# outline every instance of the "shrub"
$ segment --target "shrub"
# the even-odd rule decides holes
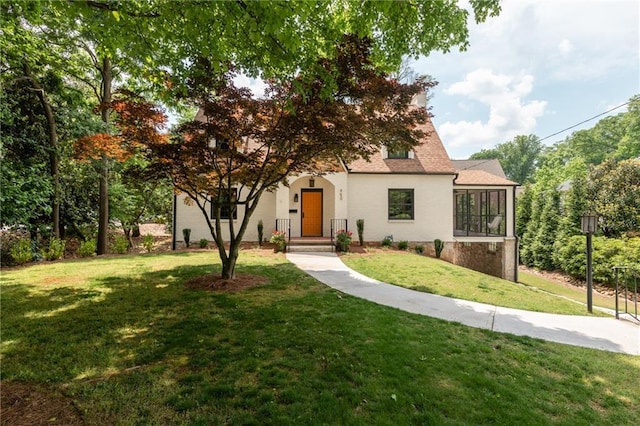
[[[191,229],[189,228],[183,228],[182,231],[185,244],[187,248],[190,246],[190,239]]]
[[[111,251],[118,254],[124,254],[128,251],[129,247],[129,243],[127,239],[122,235],[116,235],[115,238],[110,247]]]
[[[422,245],[416,245],[414,249],[416,253],[417,254],[421,255],[424,251],[424,246]]]
[[[349,252],[349,247],[352,242],[352,232],[347,230],[342,229],[337,232],[336,238],[336,248],[338,251]]]
[[[270,241],[271,243],[275,245],[274,250],[276,252],[280,251],[283,252],[286,250],[286,233],[281,231],[274,231],[271,236]]]
[[[360,246],[363,246],[364,244],[363,234],[364,232],[364,219],[359,219],[356,221],[358,236]]]
[[[594,281],[613,285],[615,278],[613,266],[623,266],[640,268],[640,238],[622,239],[617,239],[601,237],[593,237],[593,248],[592,257],[593,277]],[[584,280],[586,276],[586,236],[578,235],[569,238],[560,246],[556,257],[559,267],[566,273],[575,278]]]
[[[393,242],[393,236],[389,235],[391,236],[385,236],[381,243],[382,247],[391,247],[391,246]]]
[[[407,250],[408,248],[408,241],[404,240],[399,242],[398,243],[398,249],[401,250]]]
[[[80,243],[78,250],[78,255],[83,258],[93,256],[96,254],[97,245],[97,241],[94,239],[90,239]]]
[[[15,264],[22,265],[33,260],[33,254],[31,241],[28,239],[19,239],[10,249],[10,254]]]
[[[11,265],[15,263],[11,252],[12,247],[21,240],[24,239],[30,240],[29,232],[23,227],[17,227],[13,228],[0,230],[0,265]]]
[[[66,243],[67,242],[56,237],[52,237],[49,242],[49,247],[43,251],[43,255],[45,259],[51,261],[59,259],[63,257]]]
[[[443,241],[439,239],[435,239],[434,242],[434,246],[436,258],[440,258],[440,257],[445,245],[444,241]]]
[[[151,252],[153,250],[154,244],[154,236],[149,234],[142,237],[142,243],[147,252]]]
[[[262,246],[263,238],[264,225],[262,220],[259,220],[257,225],[258,239],[259,246]]]
[[[203,238],[199,240],[199,247],[203,249],[208,247],[208,240],[205,238]]]

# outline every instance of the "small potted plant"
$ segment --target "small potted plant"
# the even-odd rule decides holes
[[[352,242],[352,232],[344,229],[338,231],[336,238],[336,251],[349,252],[349,247]]]
[[[270,242],[275,245],[274,250],[274,252],[279,252],[277,251],[285,252],[286,248],[286,233],[281,231],[273,231],[272,236],[271,234]]]

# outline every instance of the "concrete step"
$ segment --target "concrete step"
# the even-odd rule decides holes
[[[288,247],[288,251],[293,253],[298,252],[333,252],[335,248],[331,245],[325,245],[327,244],[321,245],[316,244],[314,245],[301,245],[297,244],[295,245],[293,244]]]

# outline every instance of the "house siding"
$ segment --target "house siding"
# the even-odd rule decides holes
[[[179,248],[184,242],[182,229],[191,228],[190,242],[196,243],[201,239],[213,240],[201,210],[195,205],[187,205],[184,199],[189,197],[184,194],[178,194],[176,202],[175,221],[175,228],[174,233]],[[243,241],[258,241],[257,224],[261,218],[263,221],[264,229],[263,233],[264,237],[268,239],[271,234],[275,229],[275,224],[276,198],[274,193],[269,192],[265,192],[262,196],[258,205],[251,218],[244,237]],[[234,221],[237,230],[244,216],[244,205],[238,206],[238,219]],[[222,225],[224,240],[229,241],[228,220],[222,220],[221,227]],[[207,213],[210,214],[210,207],[207,203]]]
[[[349,228],[354,232],[357,219],[364,219],[364,240],[369,241],[381,241],[385,236],[392,235],[395,242],[404,240],[418,242],[425,242],[440,239],[447,241],[453,241],[453,206],[451,202],[453,188],[452,175],[445,175],[409,174],[403,175],[393,174],[350,174],[348,182],[348,212]],[[414,189],[414,220],[388,220],[388,189]]]

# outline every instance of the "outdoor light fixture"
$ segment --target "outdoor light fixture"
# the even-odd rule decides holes
[[[299,197],[297,193],[293,195],[295,196],[294,197],[293,199],[294,203],[298,203],[299,199]]]
[[[597,221],[598,217],[592,213],[584,213],[581,218],[582,219],[581,224],[581,229],[584,234],[594,233],[597,231]]]
[[[309,187],[314,188],[315,186],[315,180],[313,176],[312,175],[309,179]]]
[[[592,280],[593,282],[592,273],[592,234],[597,231],[597,215],[590,213],[584,213],[581,217],[581,231],[586,234],[586,263],[587,261],[586,270],[587,292],[587,307],[590,314],[593,310],[592,305]]]

